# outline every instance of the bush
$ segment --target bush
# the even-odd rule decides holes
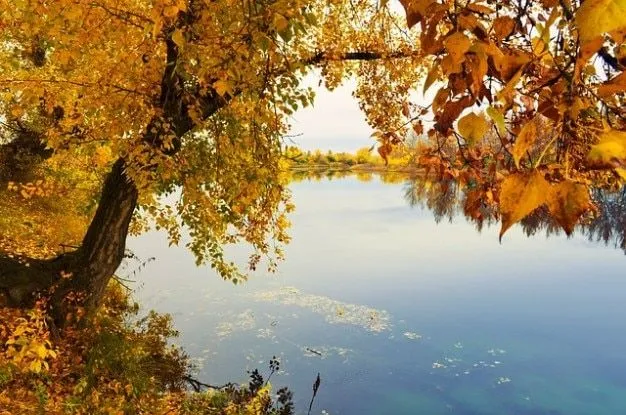
[[[262,415],[266,414],[289,415],[293,413],[290,391],[278,391],[278,401],[274,403],[270,396],[270,386],[256,370],[249,385],[240,387],[231,385],[223,390],[215,390],[190,392],[186,387],[194,381],[191,376],[192,368],[188,356],[178,347],[171,345],[171,340],[179,334],[173,329],[171,317],[152,311],[140,318],[138,304],[131,301],[128,292],[116,282],[109,286],[102,304],[98,311],[80,326],[64,329],[53,342],[45,313],[45,303],[41,302],[33,310],[0,309],[0,415],[47,414],[181,414]],[[279,367],[273,359],[270,375]],[[195,380],[196,387],[202,384]]]

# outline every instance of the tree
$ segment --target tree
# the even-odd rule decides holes
[[[75,249],[52,256],[47,252],[6,252],[0,259],[0,290],[5,302],[15,305],[31,304],[35,293],[50,294],[52,310],[59,322],[64,318],[68,297],[88,308],[97,304],[108,281],[123,259],[129,229],[141,230],[150,221],[168,232],[171,243],[179,243],[183,226],[192,238],[188,244],[199,263],[208,262],[225,278],[237,280],[246,276],[223,255],[223,244],[243,240],[255,248],[248,267],[253,268],[266,259],[271,269],[283,253],[267,240],[286,242],[287,213],[291,208],[279,164],[283,137],[288,129],[288,116],[314,99],[311,90],[299,86],[304,75],[319,67],[328,88],[335,88],[346,75],[358,75],[361,100],[369,120],[389,127],[405,121],[399,109],[421,74],[417,69],[420,59],[414,35],[404,31],[399,15],[368,1],[217,0],[60,0],[51,2],[0,0],[0,138],[3,148],[27,149],[19,140],[19,131],[27,129],[35,145],[30,153],[39,154],[27,167],[38,180],[23,182],[20,176],[4,177],[7,188],[30,200],[50,194],[76,203],[71,211],[88,212],[91,199],[97,200],[84,235]],[[66,182],[90,184],[79,198]],[[370,88],[394,90],[393,94],[367,96]],[[382,107],[391,110],[383,119]],[[3,240],[2,246],[16,246]]]
[[[128,228],[139,229],[150,219],[168,232],[172,243],[179,243],[182,226],[190,232],[189,246],[199,262],[210,262],[222,276],[236,280],[244,276],[223,255],[222,244],[243,240],[254,246],[250,269],[269,257],[270,268],[282,252],[267,240],[287,241],[285,213],[291,209],[279,163],[290,113],[312,102],[312,92],[300,86],[301,79],[317,66],[330,90],[348,76],[357,77],[356,96],[380,144],[378,150],[384,160],[412,129],[419,136],[427,126],[430,144],[418,162],[444,181],[454,179],[473,190],[466,211],[497,207],[502,219],[502,233],[538,208],[546,208],[568,234],[579,219],[594,210],[588,186],[619,187],[626,176],[626,136],[624,118],[626,8],[623,0],[512,0],[497,2],[489,0],[401,0],[407,25],[402,24],[389,1],[219,0],[60,0],[52,2],[0,0],[0,109],[4,140],[15,144],[20,131],[28,131],[46,145],[31,147],[27,173],[46,158],[43,178],[33,183],[8,183],[10,188],[31,197],[46,193],[66,177],[60,170],[89,171],[102,180],[96,210],[77,250],[49,258],[7,256],[0,258],[0,290],[12,304],[28,303],[34,292],[51,291],[57,316],[63,316],[63,299],[72,292],[82,295],[82,304],[96,305],[104,286],[122,260]],[[440,85],[430,105],[416,105],[409,98],[424,76],[424,90]]]
[[[430,150],[423,152],[419,162],[429,171],[434,170],[443,181],[456,180],[472,189],[472,197],[467,197],[466,214],[477,217],[484,211],[497,207],[502,221],[501,238],[508,228],[540,208],[546,208],[554,220],[569,234],[580,219],[596,209],[589,195],[589,186],[617,189],[626,181],[626,134],[625,130],[626,54],[626,3],[622,0],[554,0],[464,1],[401,0],[409,27],[420,26],[420,43],[429,67],[423,90],[435,85],[440,86],[429,109],[406,107],[406,112],[418,113],[413,119],[420,120],[429,112],[435,119],[428,133],[431,143]],[[389,147],[390,133],[381,132],[381,148]]]

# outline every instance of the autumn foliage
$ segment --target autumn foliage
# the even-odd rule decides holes
[[[421,157],[421,164],[428,172],[433,171],[442,179],[455,179],[476,191],[470,210],[492,205],[499,208],[502,219],[501,234],[539,207],[545,206],[568,234],[585,214],[593,214],[594,204],[589,195],[589,187],[618,188],[626,181],[626,142],[624,100],[626,89],[624,66],[626,62],[626,2],[621,0],[553,1],[458,1],[401,0],[409,27],[418,29],[425,65],[429,68],[423,91],[438,87],[430,106],[431,128],[427,131],[431,148]],[[414,119],[421,124],[424,117],[422,112]],[[389,144],[383,139],[381,148]]]
[[[143,321],[149,328],[122,326],[119,310],[102,299],[104,288],[124,257],[126,236],[153,227],[166,231],[172,244],[185,242],[199,264],[209,263],[222,277],[236,281],[246,276],[225,254],[224,244],[246,242],[253,248],[247,269],[263,264],[273,271],[289,238],[287,214],[293,209],[283,171],[284,141],[293,112],[314,102],[314,92],[301,81],[315,70],[329,90],[351,77],[356,80],[355,96],[379,144],[378,153],[385,162],[409,136],[425,136],[416,159],[425,172],[437,177],[445,196],[458,185],[465,189],[464,213],[479,222],[491,212],[502,221],[501,237],[512,225],[545,211],[568,233],[596,209],[592,188],[617,189],[626,181],[625,93],[626,89],[626,0],[399,0],[213,0],[0,0],[0,245],[0,301],[23,306],[25,310],[4,309],[0,329],[0,407],[18,414],[30,411],[96,413],[104,406],[109,414],[168,406],[162,393],[180,386],[168,384],[153,354],[181,373],[180,356],[164,346],[172,333],[167,320],[154,315]],[[260,387],[253,394],[236,394],[237,404],[223,407],[226,413],[255,413],[268,406],[268,388]],[[56,336],[46,312],[52,309],[57,323],[78,321],[96,311],[91,332],[69,326]],[[88,302],[65,308],[65,300],[90,297]],[[109,366],[110,350],[116,350],[117,365]],[[433,94],[426,103],[416,98],[417,93]],[[215,405],[210,396],[197,399]]]
[[[118,284],[114,283],[109,286],[103,304],[95,315],[78,315],[83,323],[82,327],[67,328],[62,332],[55,331],[45,313],[45,304],[39,303],[31,310],[0,308],[0,415],[62,414],[108,415],[127,414],[161,414],[184,415],[210,414],[233,415],[292,415],[291,392],[284,388],[278,391],[280,399],[277,403],[270,394],[271,386],[257,370],[248,384],[240,386],[233,384],[224,388],[192,391],[188,389],[193,369],[189,358],[171,342],[178,334],[172,327],[171,316],[152,312],[142,314],[137,304],[132,301],[127,291]]]

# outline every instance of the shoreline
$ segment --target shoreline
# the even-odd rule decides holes
[[[424,169],[416,166],[390,166],[367,164],[360,164],[350,165],[339,163],[335,163],[331,164],[319,164],[297,165],[290,166],[288,170],[296,172],[310,172],[333,171],[344,172],[363,173],[394,173],[417,174],[424,174]]]

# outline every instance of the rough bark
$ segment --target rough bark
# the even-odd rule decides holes
[[[88,309],[98,305],[105,287],[123,259],[129,224],[136,206],[138,195],[137,188],[124,172],[124,160],[118,159],[106,177],[98,207],[79,249],[73,252],[48,260],[0,257],[0,293],[8,305],[22,307],[31,305],[38,294],[49,294],[51,299],[50,306],[57,322],[62,322],[66,309],[63,301],[68,293],[73,292],[82,295],[81,304]]]

